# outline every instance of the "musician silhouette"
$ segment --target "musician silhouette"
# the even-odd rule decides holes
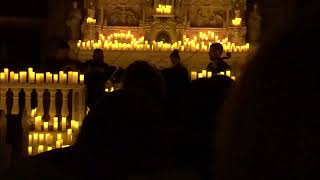
[[[225,54],[228,56],[222,57],[223,50],[223,46],[219,43],[213,43],[210,47],[209,55],[210,57],[210,61],[211,61],[207,67],[207,70],[212,72],[212,73],[216,74],[220,72],[230,70],[231,68],[231,66],[227,64],[224,60],[224,59],[228,59],[231,58],[231,54],[229,53]]]

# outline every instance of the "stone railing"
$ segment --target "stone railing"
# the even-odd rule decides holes
[[[86,112],[85,101],[85,93],[84,76],[76,72],[69,72],[65,73],[61,71],[59,74],[53,74],[49,72],[43,73],[35,73],[32,68],[28,68],[28,72],[24,71],[17,73],[11,72],[7,69],[0,73],[0,109],[4,110],[8,116],[13,115],[20,114],[22,118],[23,150],[25,154],[33,155],[44,151],[62,147],[73,144],[75,138],[71,138],[78,132],[84,118]]]

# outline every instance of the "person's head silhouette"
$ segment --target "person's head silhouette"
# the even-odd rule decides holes
[[[170,55],[170,59],[173,66],[175,66],[179,64],[180,64],[180,62],[181,58],[180,60],[179,50],[174,50]]]
[[[93,60],[95,61],[99,61],[103,62],[104,60],[104,54],[102,49],[95,49],[93,52]]]
[[[215,43],[211,44],[209,53],[210,59],[211,60],[218,60],[220,59],[223,52],[223,46],[219,43]]]

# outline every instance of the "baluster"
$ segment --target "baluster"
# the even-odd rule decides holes
[[[69,90],[67,89],[63,89],[62,92],[62,106],[61,113],[62,117],[67,117],[69,112],[68,107],[68,96]]]
[[[49,90],[50,94],[50,104],[49,111],[50,119],[49,123],[50,122],[49,124],[53,124],[53,119],[56,115],[57,114],[56,111],[56,89],[51,89]]]
[[[37,92],[37,99],[38,99],[37,103],[38,101],[37,106],[37,113],[39,116],[43,116],[44,115],[43,104],[43,96],[44,90],[42,89],[38,89],[36,90]]]
[[[72,119],[75,120],[79,120],[79,112],[80,114],[79,107],[79,93],[77,89],[73,89],[75,90],[72,90]]]
[[[31,105],[31,96],[32,90],[30,89],[24,89],[25,93],[25,108],[27,115],[27,117],[30,117],[32,108]]]
[[[0,110],[8,111],[7,110],[6,103],[6,99],[7,89],[5,89],[1,88],[0,91]]]
[[[13,94],[13,104],[11,114],[19,114],[19,95],[20,89],[14,89],[12,90]]]

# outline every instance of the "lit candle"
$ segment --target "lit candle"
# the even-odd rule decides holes
[[[62,141],[58,140],[56,142],[56,148],[61,148],[61,142]]]
[[[44,131],[48,131],[48,129],[49,123],[47,122],[42,123],[45,125],[43,125],[44,127]]]
[[[36,109],[32,109],[31,112],[31,116],[33,119],[36,115],[36,113],[37,109],[35,108]]]
[[[52,146],[48,146],[47,149],[47,151],[51,151],[52,150]]]
[[[59,81],[59,75],[58,74],[54,74],[53,77],[53,79],[54,83],[58,83]]]
[[[192,73],[191,71],[191,80],[196,80],[197,78],[197,72],[193,71]]]
[[[47,145],[53,145],[53,135],[49,134],[48,137],[47,142],[46,140]]]
[[[15,73],[12,71],[10,73],[10,77],[9,78],[10,82],[14,82],[14,77]]]
[[[44,144],[44,134],[39,134],[39,144]]]
[[[34,133],[33,136],[33,145],[39,144],[38,143],[38,133]]]
[[[35,81],[35,72],[29,72],[29,83],[34,83]]]
[[[74,130],[75,128],[75,120],[71,120],[71,129]]]
[[[221,72],[218,74],[222,75],[225,75],[225,72]]]
[[[77,121],[75,121],[74,126],[75,132],[78,132],[79,130],[79,122]]]
[[[211,78],[212,76],[212,72],[208,72],[208,76],[206,77]]]
[[[62,140],[62,135],[63,134],[59,133],[57,135],[57,140]]]
[[[5,73],[0,73],[0,82],[3,82],[1,83],[5,82]]]
[[[203,74],[202,73],[198,73],[198,78],[203,78]]]
[[[229,70],[226,71],[226,76],[231,77],[231,71]]]
[[[19,74],[18,73],[14,73],[14,82],[17,83],[19,82]]]
[[[30,157],[33,153],[33,149],[32,146],[28,146],[28,154]]]
[[[58,129],[58,117],[54,117],[54,124],[53,125],[54,131],[57,131]]]
[[[66,131],[66,117],[62,117],[61,124],[62,131]]]
[[[74,83],[73,82],[73,73],[74,72],[70,71],[68,73],[68,84]]]
[[[28,144],[31,145],[32,145],[32,142],[33,138],[32,134],[29,134],[28,137]]]
[[[207,71],[206,70],[202,70],[202,75],[203,77],[207,77]]]
[[[68,129],[67,132],[67,142],[68,144],[72,144],[72,129]]]
[[[9,69],[8,68],[4,68],[4,82],[8,82],[9,74]]]
[[[41,73],[36,73],[36,83],[39,83],[37,84],[41,83]]]
[[[26,83],[27,79],[27,72],[23,71],[22,71],[18,74],[20,74],[20,83]]]
[[[40,131],[41,131],[41,121],[42,117],[41,116],[37,116],[36,118],[35,116],[35,130]]]
[[[79,80],[80,78],[80,84],[83,84],[84,82],[84,76],[85,75],[81,74]]]
[[[42,153],[44,150],[44,146],[43,145],[39,145],[38,148],[38,153]]]
[[[77,72],[73,72],[73,83],[77,84],[78,83],[78,79],[79,73]]]
[[[235,81],[236,79],[236,77],[235,76],[231,76],[231,79]]]
[[[46,83],[52,83],[52,74],[50,72],[46,72]]]

